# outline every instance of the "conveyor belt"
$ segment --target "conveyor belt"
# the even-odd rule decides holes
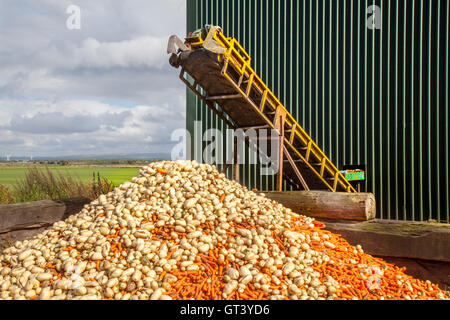
[[[226,38],[219,28],[212,28],[204,42],[201,38],[187,39],[192,49],[181,52],[178,57],[178,63],[182,68],[180,79],[221,118],[233,129],[244,128],[270,128],[278,130],[285,141],[281,151],[284,155],[283,178],[300,190],[304,189],[357,192],[295,120],[250,66],[251,59],[239,43],[233,38]],[[208,39],[214,42],[214,50],[206,45]],[[194,79],[193,83],[187,80],[186,73]],[[217,51],[217,43],[221,49]]]

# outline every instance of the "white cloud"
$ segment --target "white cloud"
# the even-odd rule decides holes
[[[95,154],[157,152],[170,152],[170,135],[173,129],[185,127],[185,89],[178,77],[178,71],[169,66],[166,51],[166,42],[170,34],[184,35],[185,31],[185,0],[154,0],[150,1],[130,0],[117,1],[107,0],[96,1],[78,0],[74,3],[68,0],[16,1],[0,2],[0,98],[0,157],[7,154],[18,155],[30,154],[51,156],[90,153]],[[81,30],[67,30],[66,25],[68,4],[77,4],[81,9]]]
[[[124,68],[147,67],[161,69],[167,65],[167,55],[166,51],[167,37],[162,38],[152,37],[141,37],[128,40],[113,42],[101,42],[94,38],[90,37],[82,41],[79,46],[75,46],[67,44],[64,48],[59,48],[55,46],[49,48],[44,52],[38,55],[38,61],[55,67],[64,69],[89,68],[101,68],[105,69],[117,67]]]
[[[31,153],[35,155],[86,154],[148,153],[157,152],[170,152],[170,135],[173,130],[184,127],[184,120],[182,116],[168,110],[167,106],[139,106],[132,108],[120,107],[95,101],[77,100],[51,102],[40,100],[24,101],[0,100],[0,114],[2,118],[0,125],[0,155],[10,154],[23,155],[23,153]]]
[[[35,90],[50,89],[54,90],[62,87],[67,84],[64,79],[55,77],[49,74],[48,70],[43,68],[39,68],[41,69],[36,69],[30,72],[28,76],[26,86],[35,89]]]

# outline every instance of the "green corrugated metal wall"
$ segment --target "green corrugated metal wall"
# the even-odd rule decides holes
[[[367,1],[228,0],[187,0],[187,30],[194,30],[206,24],[221,25],[226,36],[234,36],[242,43],[253,59],[252,66],[309,134],[340,169],[346,164],[365,164],[368,172],[367,191],[374,192],[377,199],[379,219],[423,220],[434,219],[449,223],[449,128],[448,79],[449,1],[420,1],[416,0],[388,1]],[[203,129],[215,127],[225,129],[221,121],[188,90],[187,95],[187,128],[192,132],[193,120],[203,121]],[[273,189],[273,179],[260,178],[256,166],[241,167],[241,181],[249,187],[264,190]],[[374,4],[381,8],[382,27],[379,31],[366,28],[366,8]]]

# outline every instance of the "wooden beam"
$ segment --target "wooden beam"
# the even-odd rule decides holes
[[[367,253],[380,256],[409,258],[415,259],[441,261],[450,262],[450,229],[450,225],[436,223],[387,220],[374,220],[370,221],[356,222],[325,220],[325,229],[337,234],[341,235],[352,245],[361,245]],[[445,274],[447,278],[450,271]]]
[[[264,192],[268,198],[278,202],[291,209],[295,212],[299,214],[316,218],[342,220],[349,220],[363,221],[375,219],[376,214],[376,209],[375,196],[370,193],[354,193],[340,192],[318,191],[289,191],[287,192]]]

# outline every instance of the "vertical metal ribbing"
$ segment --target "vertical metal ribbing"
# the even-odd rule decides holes
[[[222,26],[226,26],[225,17],[224,2],[222,1],[217,0],[217,5],[219,13],[219,17],[218,24]],[[219,127],[222,133],[222,138],[225,143],[226,139],[226,130],[227,128],[223,122],[224,121],[216,120],[218,121]],[[224,164],[228,156],[226,152],[225,153],[226,148],[226,144],[224,143],[222,147],[223,157],[223,163],[220,167],[220,171],[222,171],[224,167]]]
[[[423,221],[423,195],[422,191],[423,181],[423,165],[422,161],[423,149],[423,122],[422,118],[423,114],[423,80],[422,82],[423,76],[423,1],[420,1],[420,41],[419,64],[419,121],[418,125],[419,129],[419,141],[418,145],[419,149],[419,183],[419,210],[420,220]]]
[[[303,39],[302,46],[302,121],[301,125],[304,126],[306,125],[305,110],[305,39],[306,41],[305,34],[305,3],[303,0],[302,5],[303,12],[302,15],[302,20],[303,24],[302,31],[303,31],[302,38]]]
[[[229,17],[228,3],[223,2],[225,1],[219,1],[221,2],[222,20],[223,26],[224,24],[227,30],[229,26],[228,16]],[[227,143],[226,136],[227,135],[226,130],[230,128],[221,121],[221,127],[223,134],[224,140],[224,148],[226,148],[226,141]],[[225,166],[226,162],[225,162],[227,158],[225,157],[229,156],[225,153],[224,164],[222,167],[222,171]],[[235,166],[231,166],[229,167],[233,167]]]
[[[236,38],[239,39],[240,42],[245,43],[245,36],[243,30],[245,27],[245,21],[243,21],[245,17],[243,15],[243,5],[246,0],[236,0],[237,6],[237,10],[238,10],[236,18],[237,24]],[[245,182],[246,165],[242,166],[241,165],[241,169],[239,171],[239,183],[245,184],[246,180]],[[237,151],[241,153],[244,158],[244,161],[248,160],[247,159],[248,153],[246,148],[242,145],[241,146],[241,150]]]
[[[258,31],[262,32],[262,27],[258,25],[258,5],[262,5],[260,1],[254,0],[252,3],[252,7],[251,14],[253,18],[253,34],[257,34]],[[260,36],[258,37],[253,36],[253,40],[254,56],[257,61],[255,63],[255,68],[258,74],[261,74],[261,58],[260,60],[261,50],[258,45],[260,40]],[[253,188],[259,189],[260,179],[261,181],[259,166],[255,164],[253,168],[254,170],[254,181]],[[257,151],[254,156],[256,160],[255,163],[259,158],[259,154]]]
[[[288,111],[292,108],[288,104],[287,94],[288,80],[287,68],[288,68],[286,61],[287,61],[287,46],[286,48],[287,40],[287,33],[286,31],[288,22],[287,21],[287,0],[284,0],[282,8],[283,15],[278,15],[284,17],[285,21],[286,22],[282,22],[283,28],[282,35],[282,39],[283,41],[280,46],[282,49],[283,54],[282,55],[283,59],[283,63],[281,64],[282,70],[280,67],[280,72],[285,75],[284,79],[280,76],[281,85],[282,89],[280,90],[280,94],[282,94],[282,99],[281,103],[287,106]]]
[[[294,50],[293,40],[294,36],[293,37],[294,25],[294,11],[295,7],[294,4],[294,0],[289,0],[289,11],[288,15],[290,23],[289,34],[290,35],[289,40],[290,47],[289,54],[289,66],[288,70],[294,70],[293,66],[297,64],[297,62],[294,63],[294,55],[298,52]],[[289,80],[289,94],[288,94],[290,101],[291,106],[290,107],[291,113],[295,119],[297,118],[298,110],[298,105],[294,96],[295,95],[293,89],[294,83],[297,83],[296,79],[298,75],[288,71],[288,75],[287,76]],[[292,190],[291,186],[288,190]],[[293,81],[295,77],[295,82]]]
[[[329,59],[329,98],[328,102],[329,108],[329,119],[328,123],[329,133],[329,149],[331,160],[332,158],[334,162],[334,154],[332,134],[332,106],[331,108],[333,91],[332,80],[332,43],[333,35],[332,37],[333,17],[333,1],[328,2],[330,6],[329,13],[330,17],[329,18],[330,22],[329,23],[329,53],[328,51]]]
[[[440,127],[441,129],[440,122],[440,64],[440,44],[441,40],[440,35],[440,29],[441,3],[439,0],[437,3],[437,53],[436,70],[437,74],[436,79],[436,88],[437,92],[436,96],[437,100],[436,103],[437,107],[436,120],[436,152],[437,150],[435,167],[436,169],[436,176],[439,177],[439,182],[438,186],[442,185],[442,179],[440,175],[441,170],[440,169]],[[441,191],[439,187],[436,192],[437,202],[437,208],[436,212],[437,216],[437,221],[440,222],[441,220]]]
[[[446,178],[445,187],[446,211],[446,222],[450,223],[450,186],[449,157],[449,140],[450,134],[448,125],[445,126],[448,128],[442,128],[447,131],[444,132],[445,142],[445,180]],[[446,85],[445,86],[446,90],[445,97],[445,124],[449,124],[449,103],[448,99],[449,77],[448,71],[449,69],[449,58],[448,51],[450,35],[449,32],[449,10],[450,4],[448,1],[446,4],[446,33],[446,65],[445,69],[446,77],[445,75],[446,82],[445,80]]]
[[[434,189],[431,181],[432,177],[431,165],[431,154],[432,150],[431,146],[432,142],[431,123],[431,72],[432,74],[431,65],[431,58],[432,22],[433,1],[430,0],[429,2],[428,31],[428,64],[427,68],[428,74],[428,80],[427,109],[427,152],[426,150],[427,156],[427,187],[428,217],[427,219],[432,219],[432,214],[433,210],[432,205],[432,190]],[[434,179],[436,183],[439,183],[439,176],[435,176]],[[437,113],[439,108],[436,108]]]
[[[308,65],[308,76],[309,74],[308,83],[308,90],[309,88],[308,97],[308,104],[307,106],[308,110],[307,129],[310,133],[311,135],[312,129],[312,123],[311,119],[312,111],[312,71],[311,73],[312,65],[312,8],[313,4],[311,1],[309,4],[309,15],[308,19],[309,23],[309,33],[308,37],[309,41],[308,50],[308,56],[309,60]]]
[[[389,189],[388,195],[389,211],[394,207],[395,219],[398,220],[399,206],[398,208],[399,200],[399,196],[398,166],[398,160],[399,146],[398,142],[399,134],[398,128],[399,112],[399,94],[398,69],[399,63],[398,59],[399,55],[399,1],[401,0],[396,0],[395,5],[395,41],[396,45],[395,52],[395,100],[394,119],[393,123],[394,127],[393,132],[395,133],[394,136],[394,183],[393,185],[394,193],[392,194]],[[394,200],[392,203],[391,197],[391,193],[393,196]]]
[[[390,143],[391,139],[390,138],[390,112],[391,108],[390,104],[391,84],[391,76],[390,72],[391,68],[391,57],[390,53],[391,45],[391,13],[392,5],[391,0],[389,0],[387,8],[388,12],[387,19],[387,53],[387,97],[386,102],[387,100],[386,113],[387,122],[386,131],[386,148],[388,156],[391,148]],[[391,185],[390,181],[392,178],[389,164],[386,169],[388,183],[386,184],[387,192],[387,196],[389,199]],[[391,219],[390,212],[390,206],[388,206],[387,211],[387,219]],[[380,9],[383,11],[383,8]],[[385,16],[383,13],[383,17]]]
[[[337,1],[336,12],[336,84],[335,82],[336,90],[336,108],[335,106],[336,117],[335,122],[336,120],[335,128],[338,129],[339,127],[339,83],[340,85],[339,76],[339,1]],[[340,156],[339,151],[339,132],[335,132],[335,148],[336,152],[335,157],[335,163],[338,167],[339,165]]]
[[[201,126],[202,128],[201,133],[203,136],[204,129],[205,131],[206,126],[205,122],[207,121],[208,110],[203,107],[203,103],[199,100],[198,101],[199,105],[201,106],[200,115]],[[201,28],[204,25],[206,18],[205,16],[207,11],[205,9],[206,4],[207,0],[203,0],[201,6]],[[201,157],[197,160],[203,161],[202,157],[203,153],[202,152],[198,155]],[[200,145],[200,150],[203,150],[203,140],[200,141],[202,141]]]
[[[353,50],[353,7],[354,5],[352,0],[350,3],[350,60],[350,72],[349,76],[350,76],[349,106],[349,114],[348,118],[350,119],[349,132],[349,158],[347,163],[354,164],[353,151],[353,125],[354,127],[353,118],[354,120],[353,113],[354,113],[353,108],[353,65],[354,61]]]
[[[252,50],[250,54],[252,58],[253,69],[258,73],[258,66],[259,60],[257,48],[256,38],[254,35],[258,32],[255,26],[257,21],[256,10],[256,5],[254,0],[250,0],[248,6],[248,11],[249,19],[248,23],[249,27],[249,36],[248,40],[251,45]],[[249,185],[251,189],[257,188],[257,183],[259,176],[257,170],[257,166],[252,164],[250,172],[250,180]],[[252,151],[252,162],[254,163],[257,158],[257,153]]]
[[[204,108],[203,109],[204,113],[204,117],[202,119],[202,138],[207,129],[208,129],[210,116],[210,109]],[[209,13],[210,13],[208,4],[210,0],[205,0],[204,3],[204,16],[202,26],[208,23],[209,23]],[[204,150],[204,146],[207,144],[203,142],[202,150]],[[203,152],[201,161],[204,161],[203,156]]]
[[[325,72],[325,51],[326,43],[325,45],[326,39],[325,33],[326,25],[326,19],[325,15],[326,9],[326,2],[324,2],[322,8],[322,85],[322,107],[321,105],[322,111],[322,116],[321,123],[322,131],[321,135],[322,139],[322,147],[325,153],[329,155],[329,149],[327,143],[326,137],[325,112],[326,105],[325,100],[325,77],[326,79]]]
[[[197,104],[197,100],[195,95],[190,89],[186,87],[186,128],[187,132],[191,135],[191,148],[187,151],[191,153],[191,158],[194,154],[194,145],[192,142],[194,135],[194,122],[197,118],[197,110],[196,106]],[[188,6],[186,11],[187,15],[186,20],[186,26],[187,30],[194,28],[196,23],[197,17],[197,1],[194,5]]]
[[[268,43],[269,45],[269,54],[270,58],[271,66],[268,73],[268,81],[269,85],[273,90],[275,87],[275,82],[276,76],[275,72],[276,64],[275,55],[276,57],[275,48],[275,40],[276,36],[275,31],[275,23],[276,25],[275,16],[276,16],[275,9],[275,1],[269,0],[268,5],[268,11],[269,11],[268,15],[270,23],[271,28],[271,32],[269,35]],[[272,176],[268,176],[269,184],[271,188],[275,188],[275,178]]]
[[[364,106],[363,110],[364,110],[363,116],[364,122],[364,130],[363,128],[364,133],[362,141],[364,141],[364,152],[363,163],[369,164],[368,153],[367,132],[368,117],[367,116],[367,101],[368,103],[367,94],[367,26],[364,30],[364,78],[363,76],[364,82],[364,93],[363,97],[364,101]],[[374,178],[369,175],[370,171],[369,170],[366,184],[367,184],[368,190],[374,190],[371,185],[370,187],[368,182],[372,182]],[[363,9],[365,14],[368,2],[368,0],[364,0],[364,7]],[[371,169],[368,164],[367,169]],[[365,19],[366,21],[366,15],[364,14]]]
[[[403,206],[402,215],[403,219],[405,219],[407,214],[407,185],[406,181],[407,173],[406,151],[407,153],[406,140],[407,121],[406,110],[406,48],[406,39],[407,27],[406,22],[408,21],[407,12],[407,8],[408,0],[404,0],[403,23],[403,34],[402,32],[403,40],[403,55],[402,59],[403,69],[403,89],[402,98],[403,96],[402,105],[403,113],[402,126],[402,141],[403,145],[402,160],[403,167],[402,174],[403,181],[402,194],[402,208]]]
[[[271,3],[270,17],[271,33],[269,37],[270,38],[268,42],[271,66],[270,70],[270,74],[269,81],[270,81],[269,86],[274,89],[275,87],[275,63],[276,65],[275,56],[276,56],[275,51],[275,43],[274,39],[276,38],[275,31],[275,23],[276,25],[275,18],[275,1],[268,0],[270,4]],[[270,187],[273,188],[275,184],[274,183],[274,178],[272,177],[268,177]]]
[[[228,19],[229,13],[227,9],[228,3],[223,2],[225,1],[220,1],[221,9],[221,19],[222,23],[225,27],[224,28],[228,29],[229,23],[228,24]],[[229,127],[221,121],[220,120],[224,145],[223,146],[223,150],[226,150],[226,141],[227,143],[226,136],[227,134],[226,129],[229,129]],[[222,167],[221,168],[221,172],[225,166],[228,155],[225,151],[224,154],[224,163]],[[229,172],[229,170],[226,171]],[[232,167],[234,166],[229,166]]]
[[[378,177],[375,170],[376,149],[375,148],[375,137],[376,133],[375,126],[375,55],[375,41],[376,39],[375,34],[373,29],[372,32],[372,56],[371,69],[372,67],[371,74],[372,77],[371,82],[372,86],[371,91],[371,122],[371,151],[370,160],[372,164],[372,174],[374,178],[374,182],[373,189],[377,195],[378,201],[381,205],[380,207],[382,207],[383,202],[380,196],[377,187],[382,183],[378,180],[378,184],[374,183],[376,182]],[[375,0],[373,0],[371,5],[375,5]]]
[[[208,0],[206,9],[207,15],[207,23],[210,24],[214,24],[214,16],[215,12],[213,7],[214,1],[215,0]],[[208,122],[206,123],[207,127],[205,128],[205,132],[209,129],[214,128],[214,113],[209,108],[207,109],[208,115]],[[211,158],[208,160],[211,161]],[[211,143],[213,142],[208,142]]]
[[[283,16],[286,22],[283,25],[283,39],[285,41],[281,45],[283,49],[283,69],[284,79],[282,76],[280,80],[285,80],[282,83],[283,91],[282,89],[283,95],[283,100],[281,101],[283,105],[286,105],[288,110],[291,110],[292,106],[289,105],[290,100],[290,96],[287,96],[288,88],[289,76],[287,60],[288,57],[287,52],[287,48],[286,44],[288,43],[287,38],[287,29],[288,21],[287,8],[287,4],[288,0],[283,0]],[[283,183],[283,190],[286,190],[287,184],[286,180]]]
[[[449,222],[450,215],[448,104],[448,78],[449,3],[445,1],[395,0],[388,1],[368,0],[358,2],[346,0],[310,2],[290,0],[277,1],[235,0],[188,0],[188,27],[191,31],[208,23],[223,25],[226,34],[237,38],[251,54],[254,67],[294,116],[340,169],[344,163],[367,164],[368,182],[366,190],[376,193],[378,207],[384,209],[382,218],[420,220],[435,219]],[[215,126],[223,130],[227,127],[188,90],[186,98],[188,102],[187,129],[192,131],[194,119],[202,120],[204,130]],[[273,177],[258,177],[257,167],[243,166],[241,172],[243,180],[251,187],[255,184],[261,189],[272,189]],[[364,27],[368,17],[365,11],[368,6],[377,4],[382,8],[382,30],[371,30]]]
[[[296,89],[292,93],[294,96],[295,105],[294,118],[299,119],[300,115],[300,105],[299,92],[300,94],[299,85],[299,81],[300,71],[299,64],[300,66],[299,57],[300,53],[299,49],[299,45],[300,41],[298,40],[298,36],[300,33],[300,20],[302,19],[299,14],[299,9],[300,5],[298,1],[292,0],[295,5],[295,12],[293,9],[292,12],[291,19],[294,19],[291,21],[295,21],[295,29],[291,30],[297,35],[297,39],[295,41],[295,48],[293,47],[293,53],[291,59],[295,60],[295,76],[296,80],[295,82],[296,86],[292,89]]]
[[[343,29],[343,53],[342,51],[343,58],[342,77],[343,75],[342,88],[342,95],[343,99],[342,108],[342,133],[339,135],[342,136],[342,158],[341,163],[345,165],[347,160],[346,157],[347,153],[346,146],[347,148],[346,140],[346,136],[347,132],[346,127],[347,118],[346,105],[346,36],[347,16],[346,7],[347,1],[345,0],[343,3],[343,23],[342,21]]]
[[[415,192],[416,189],[415,184],[415,164],[414,160],[415,154],[415,134],[414,127],[415,111],[414,87],[415,81],[414,77],[415,61],[415,25],[415,0],[412,0],[412,14],[411,18],[412,28],[412,35],[411,64],[411,125],[411,136],[410,143],[411,151],[410,155],[411,163],[411,173],[410,175],[411,179],[410,183],[411,189],[410,196],[411,194],[411,203],[412,221],[414,221],[416,213]]]
[[[379,102],[378,106],[374,103],[372,108],[379,108],[378,127],[378,149],[377,145],[374,150],[379,149],[374,153],[373,157],[376,158],[375,154],[378,153],[378,159],[380,167],[378,178],[379,180],[378,187],[376,190],[381,206],[381,212],[383,219],[386,215],[388,220],[390,218],[390,214],[389,209],[385,204],[381,186],[385,187],[384,178],[384,149],[386,145],[384,139],[386,133],[384,129],[385,128],[382,120],[384,112],[383,107],[383,44],[383,37],[385,36],[385,32],[383,32],[383,28],[386,15],[383,14],[384,10],[384,1],[381,1],[380,3],[382,26],[380,30],[373,30],[374,34],[374,40],[377,32],[381,33],[380,34],[379,45],[380,43],[379,52],[379,98]],[[389,110],[386,110],[386,117],[389,117]],[[374,86],[373,93],[375,97],[376,91]],[[385,154],[389,154],[389,149],[388,147]],[[387,127],[389,129],[389,119]],[[374,65],[374,74],[375,72],[375,63]],[[388,181],[387,185],[391,184]],[[389,39],[389,32],[388,34],[388,41]],[[374,43],[374,49],[375,47],[375,41]],[[390,13],[390,7],[389,10]],[[389,63],[388,66],[389,69]]]
[[[290,28],[289,29],[289,34],[292,36],[289,36],[289,59],[288,70],[293,70],[294,62],[293,57],[296,52],[295,51],[293,45],[293,41],[294,19],[293,15],[294,9],[294,4],[293,0],[289,0],[289,9],[288,16]],[[296,119],[297,110],[296,110],[298,106],[295,102],[294,94],[293,90],[294,78],[298,75],[291,72],[288,72],[287,76],[288,80],[288,94],[290,101],[290,112]]]
[[[239,15],[240,19],[239,20],[240,25],[238,37],[239,41],[243,43],[246,50],[250,54],[249,48],[249,44],[247,40],[247,36],[246,32],[248,28],[248,24],[246,12],[246,7],[249,0],[240,0],[240,9],[241,11]],[[249,165],[243,165],[241,172],[241,178],[240,182],[245,185],[249,186]],[[242,146],[242,153],[245,158],[245,163],[248,163],[250,156],[250,150],[244,146]]]
[[[389,179],[392,183],[393,195],[391,192],[390,182],[387,195],[389,218],[391,218],[391,211],[392,207],[395,207],[394,213],[397,220],[398,218],[398,212],[397,208],[398,200],[398,182],[397,178],[398,172],[398,132],[397,128],[398,112],[398,59],[399,44],[398,41],[398,0],[395,0],[390,8],[392,8],[395,15],[395,32],[393,29],[395,36],[395,49],[391,49],[395,52],[394,72],[395,76],[393,80],[394,84],[394,97],[393,106],[394,110],[392,118],[389,119],[388,126],[392,128],[392,135],[389,133],[386,140],[392,141],[393,147],[393,156],[392,154],[393,161],[391,161],[393,169],[388,175]],[[391,150],[389,147],[388,152],[388,159],[391,159]],[[391,48],[389,48],[388,55],[390,56]],[[391,193],[394,201],[391,200]],[[387,111],[388,115],[390,112],[388,109]],[[391,22],[391,14],[389,19]]]
[[[197,102],[198,108],[197,106],[198,112],[198,116],[199,116],[198,120],[201,121],[201,125],[202,131],[201,129],[201,134],[203,134],[205,126],[204,121],[205,123],[205,118],[207,111],[204,107],[202,101],[198,99],[197,98]],[[204,17],[205,13],[205,8],[204,10],[205,2],[206,1],[202,1],[200,5],[200,15],[199,20],[200,18],[200,24],[195,27],[197,28],[202,27],[204,23],[205,19]],[[199,150],[203,150],[203,140],[199,139],[201,142],[199,146],[198,145]],[[202,161],[202,153],[203,152],[199,151],[198,158],[199,161]]]
[[[215,14],[214,5],[214,0],[208,0],[207,5],[208,3],[207,18],[208,23],[213,24],[215,23],[214,18]],[[204,130],[213,129],[215,124],[214,122],[214,118],[215,114],[210,110],[208,108],[208,119],[207,128]],[[208,159],[210,163],[212,160],[212,153],[209,159]],[[211,142],[207,142],[206,145],[211,144],[213,144],[212,140]],[[209,138],[212,139],[211,135],[209,135]]]
[[[197,99],[197,105],[198,121],[204,122],[204,110],[201,100]],[[204,1],[200,2],[200,14],[198,18],[199,18],[200,24],[201,25],[204,20],[204,2],[202,2]],[[196,154],[197,158],[198,161],[202,161],[201,156],[202,156],[201,152],[198,151]],[[203,143],[199,143],[201,144],[196,147],[200,150],[202,150]],[[195,29],[199,27],[198,23],[195,27]],[[201,126],[203,133],[203,123]]]
[[[360,96],[361,92],[360,90],[361,84],[361,79],[360,74],[361,70],[360,65],[360,60],[361,52],[360,54],[361,46],[361,11],[360,7],[361,1],[356,1],[357,5],[357,40],[358,38],[357,45],[357,73],[358,77],[356,83],[357,81],[357,93],[356,98],[357,96],[356,109],[356,128],[355,132],[356,132],[355,136],[356,142],[356,152],[357,156],[356,161],[357,164],[361,164],[361,144],[360,133],[361,135],[360,128]],[[365,21],[365,19],[362,20]]]
[[[275,36],[277,40],[275,66],[276,70],[275,75],[275,82],[274,86],[276,94],[279,98],[282,93],[281,82],[281,63],[280,59],[281,55],[281,27],[284,26],[283,19],[282,21],[281,14],[282,11],[280,3],[281,0],[275,0],[276,2],[276,11],[273,13],[277,16],[273,18],[277,20],[276,27],[276,32]]]
[[[282,27],[284,24],[282,20],[281,19],[281,9],[280,0],[276,3],[279,4],[275,7],[277,8],[276,12],[277,28],[277,32],[276,36],[277,40],[277,44],[276,48],[277,52],[276,59],[276,86],[275,84],[276,90],[276,94],[279,98],[282,93],[281,82],[281,75],[280,77],[281,69],[280,59],[281,55],[281,36],[280,31]]]
[[[215,5],[216,0],[210,0],[210,11],[209,9],[210,15],[209,20],[211,24],[216,25],[218,24],[217,19],[217,8]],[[209,115],[210,123],[207,128],[217,128],[217,124],[216,119],[219,119],[216,115],[212,110],[209,110]],[[217,149],[218,142],[217,144],[217,140],[216,141],[215,139],[214,144]],[[212,154],[211,157],[213,156]]]
[[[266,60],[264,62],[264,66],[265,74],[264,78],[266,83],[268,83],[269,75],[269,65],[270,65],[268,60],[269,56],[269,42],[269,29],[270,28],[266,27],[267,33],[266,31],[265,40],[265,46],[263,46],[265,51],[266,56]],[[265,16],[267,24],[270,20],[269,19],[269,12],[270,12],[269,8],[269,4],[271,0],[265,0]],[[270,186],[269,185],[269,177],[265,175],[265,179],[266,187]],[[263,189],[262,186],[261,189]]]
[[[319,43],[319,32],[318,28],[319,16],[318,14],[319,10],[319,3],[317,0],[315,3],[316,12],[315,23],[315,40],[314,38],[315,46],[315,101],[312,105],[315,111],[314,115],[315,115],[314,129],[315,135],[314,139],[319,147],[323,150],[323,143],[322,139],[318,140],[320,136],[319,132],[319,112],[321,107],[319,103],[318,96],[319,89],[318,86],[319,71],[318,73],[319,57],[318,49]]]
[[[398,178],[398,149],[399,151],[398,139],[399,135],[398,130],[399,106],[398,99],[399,95],[398,84],[398,67],[399,63],[398,59],[399,51],[399,43],[398,39],[399,25],[399,0],[395,0],[395,41],[396,45],[395,50],[395,94],[394,115],[393,128],[394,136],[393,134],[394,150],[394,180],[393,187],[394,191],[393,195],[394,201],[391,201],[391,189],[388,190],[388,194],[389,212],[393,206],[394,207],[395,219],[399,220],[398,219],[398,202],[399,200],[398,193],[399,195],[398,188],[399,183]],[[389,135],[388,138],[389,141]]]
[[[391,79],[390,75],[391,67],[391,16],[392,6],[393,2],[389,2],[388,8],[387,31],[387,43],[388,47],[387,52],[388,53],[386,58],[387,60],[387,100],[386,116],[387,120],[386,133],[387,138],[386,141],[387,145],[386,150],[389,159],[389,153],[391,149],[390,128],[391,101]],[[387,207],[387,218],[390,219],[391,217],[390,194],[392,175],[390,168],[393,163],[396,167],[396,161],[394,158],[394,161],[390,161],[389,165],[386,166],[386,174],[388,182],[386,185],[387,190],[386,194],[388,206]],[[394,101],[394,109],[397,107],[397,103],[398,102]],[[395,50],[399,49],[398,48],[398,43],[396,42],[396,46]],[[395,67],[397,77],[397,64]],[[393,114],[398,114],[395,110]],[[394,26],[397,27],[397,22]],[[397,83],[395,81],[395,86]]]
[[[258,26],[258,7],[259,1],[252,1],[251,6],[251,14],[253,18],[252,34],[258,33],[258,31],[262,32],[262,28]],[[253,36],[253,46],[254,50],[253,55],[256,60],[254,63],[256,72],[259,74],[261,73],[261,67],[260,69],[261,59],[260,60],[261,51],[258,47],[258,42],[257,37]],[[259,176],[258,166],[254,164],[253,171],[253,180],[254,180],[252,188],[256,188],[259,189],[260,175]],[[255,153],[254,156],[257,161],[258,158],[258,153]]]
[[[210,8],[209,13],[210,17],[209,18],[209,23],[216,25],[218,24],[217,17],[217,9],[215,5],[216,0],[210,0]],[[216,123],[216,115],[213,111],[209,111],[209,115],[210,123],[207,128],[217,128]],[[214,143],[215,148],[217,148],[217,140],[215,140]],[[211,159],[209,160],[211,163],[213,155],[211,155]],[[210,142],[211,144],[214,142]]]

